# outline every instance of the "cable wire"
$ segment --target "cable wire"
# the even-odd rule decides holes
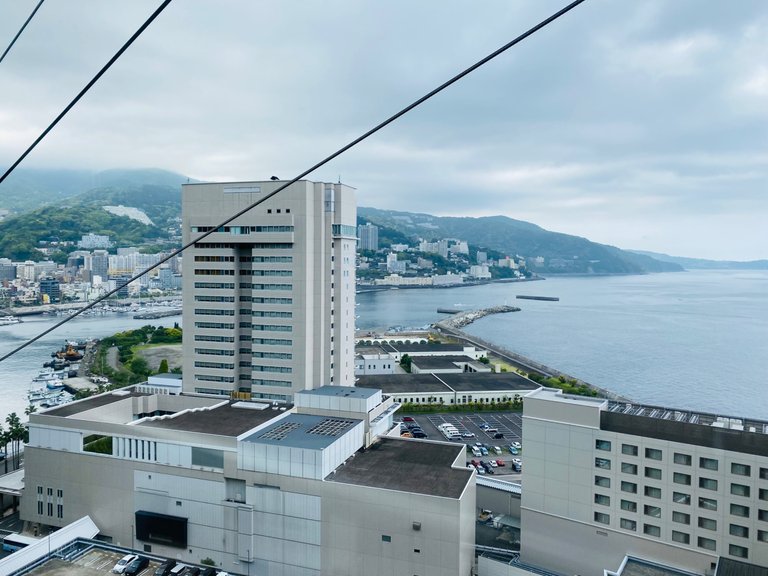
[[[70,103],[51,123],[29,147],[6,171],[0,179],[1,184],[11,173],[25,158],[75,105],[101,77],[127,49],[171,2],[171,0],[165,0],[144,23],[91,80]]]
[[[0,358],[1,362],[86,311],[90,309],[128,285],[212,234],[222,227],[251,210],[342,154],[346,151],[369,137],[483,65],[506,51],[587,0],[576,0],[531,28],[500,48],[473,64],[422,97],[416,100],[341,148],[337,150],[322,160],[281,185],[273,191],[227,219],[195,239],[190,241],[160,260],[155,264],[136,275],[61,321],[50,327],[31,339]]]
[[[15,43],[34,16],[45,0],[40,0],[39,2],[25,22],[12,40],[9,45],[0,57],[0,64],[2,62]]]

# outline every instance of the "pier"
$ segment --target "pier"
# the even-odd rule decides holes
[[[559,297],[540,296],[528,295],[517,295],[516,298],[519,299],[533,300],[544,301],[559,301]]]

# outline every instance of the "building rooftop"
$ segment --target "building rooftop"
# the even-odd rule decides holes
[[[149,394],[132,391],[123,390],[123,391],[118,390],[110,393],[98,395],[50,409],[44,412],[44,416],[70,417],[93,409],[102,407],[134,397],[148,396]]]
[[[768,576],[768,568],[736,560],[720,557],[716,568],[715,576]]]
[[[311,390],[305,390],[297,393],[302,394],[336,397],[343,397],[365,399],[375,396],[379,391],[379,389],[371,388],[366,388],[346,386],[324,386]]]
[[[692,572],[681,570],[668,566],[628,556],[620,573],[620,576],[696,576]]]
[[[412,358],[412,363],[422,370],[451,368],[459,370],[461,367],[456,364],[463,363],[476,363],[477,361],[470,357],[465,355],[447,355],[443,356],[418,356]]]
[[[379,347],[386,351],[394,351],[402,353],[437,352],[463,352],[466,347],[461,344],[444,343],[430,342],[426,343],[420,342],[408,343],[390,342],[384,342]]]
[[[460,457],[463,465],[464,445],[462,445],[383,437],[363,451],[359,452],[324,480],[328,481],[458,499],[471,481],[474,472],[465,468],[452,468],[453,463]]]
[[[137,425],[145,427],[159,428],[236,437],[280,415],[284,412],[276,409],[268,404],[252,402],[227,401],[210,408],[204,407],[181,411],[175,414],[147,419]],[[290,410],[292,405],[280,406]]]
[[[358,377],[358,384],[367,387],[381,389],[384,394],[424,393],[431,392],[441,393],[452,392],[517,391],[523,392],[540,389],[539,385],[515,373],[510,372],[500,373],[463,373],[425,374],[365,375]]]
[[[320,450],[329,446],[347,432],[362,421],[354,419],[303,414],[292,414],[242,439],[243,442],[277,445]]]

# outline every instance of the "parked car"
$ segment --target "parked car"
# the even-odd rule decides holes
[[[427,434],[420,430],[416,431],[414,431],[413,430],[412,435],[414,438],[426,438],[428,437]]]
[[[518,450],[521,450],[522,447],[520,442],[518,441],[514,441],[511,445]]]
[[[181,574],[181,576],[199,576],[200,572],[200,568],[191,566],[188,566]]]
[[[217,576],[218,573],[216,569],[212,567],[207,567],[202,570],[199,576]]]
[[[476,471],[477,469],[478,474],[482,475],[486,474],[486,470],[484,467],[480,466],[476,466]]]
[[[489,463],[492,468],[493,468],[497,467],[497,462],[494,460],[490,460]]]
[[[504,434],[498,432],[494,434],[493,438],[496,439],[500,439],[504,438]]]
[[[483,447],[480,448],[481,454],[482,456],[486,456],[488,455],[488,451],[487,448]]]
[[[170,572],[176,565],[176,561],[168,559],[159,566],[157,568],[154,573],[154,576],[169,576]]]
[[[519,452],[517,448],[516,448],[512,445],[510,445],[509,448],[510,453],[513,455],[517,455]]]
[[[116,563],[112,569],[112,573],[123,574],[128,565],[138,557],[134,554],[129,554],[124,556]]]
[[[465,432],[461,435],[465,438],[470,438],[475,437],[475,434],[471,432]]]
[[[404,418],[403,416],[403,422],[415,422],[414,418],[409,416],[405,416]]]
[[[502,467],[506,466],[506,465],[503,459],[497,459],[496,462],[498,466]]]
[[[149,566],[149,559],[145,557],[141,556],[137,556],[132,562],[128,564],[123,573],[127,576],[136,576]]]

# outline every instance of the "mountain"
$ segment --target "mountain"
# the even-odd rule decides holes
[[[92,189],[112,187],[123,188],[147,185],[155,185],[177,187],[190,180],[183,175],[159,169],[126,170],[117,169],[98,172],[81,170],[47,169],[20,169],[15,170],[0,186],[0,209],[6,210],[14,214],[24,213],[48,205],[67,205],[71,198]]]
[[[444,238],[462,239],[479,248],[487,248],[511,255],[519,255],[525,257],[529,268],[538,272],[590,274],[632,274],[656,272],[681,271],[682,267],[678,264],[660,261],[646,255],[625,251],[615,247],[592,242],[584,238],[548,231],[534,224],[502,216],[472,218],[468,217],[438,217],[427,214],[392,211],[360,207],[358,213],[360,217],[375,224],[396,230],[414,240],[420,238],[429,241]]]
[[[111,171],[99,174],[98,178],[109,185],[59,199],[53,204],[4,219],[0,224],[0,255],[14,260],[39,259],[41,254],[36,248],[52,241],[62,241],[75,242],[88,233],[108,235],[116,246],[134,246],[168,237],[167,229],[173,225],[181,213],[181,194],[179,178],[187,181],[185,177],[162,171]],[[64,253],[55,252],[50,256],[58,260],[64,260]],[[141,183],[144,178],[163,183],[155,184]],[[134,209],[112,208],[106,211],[105,207],[129,207]]]
[[[649,256],[659,261],[677,264],[686,269],[692,270],[697,269],[703,270],[708,269],[725,269],[764,270],[768,269],[768,260],[740,261],[731,261],[713,260],[671,256],[667,254],[646,251],[632,250],[633,253]]]

